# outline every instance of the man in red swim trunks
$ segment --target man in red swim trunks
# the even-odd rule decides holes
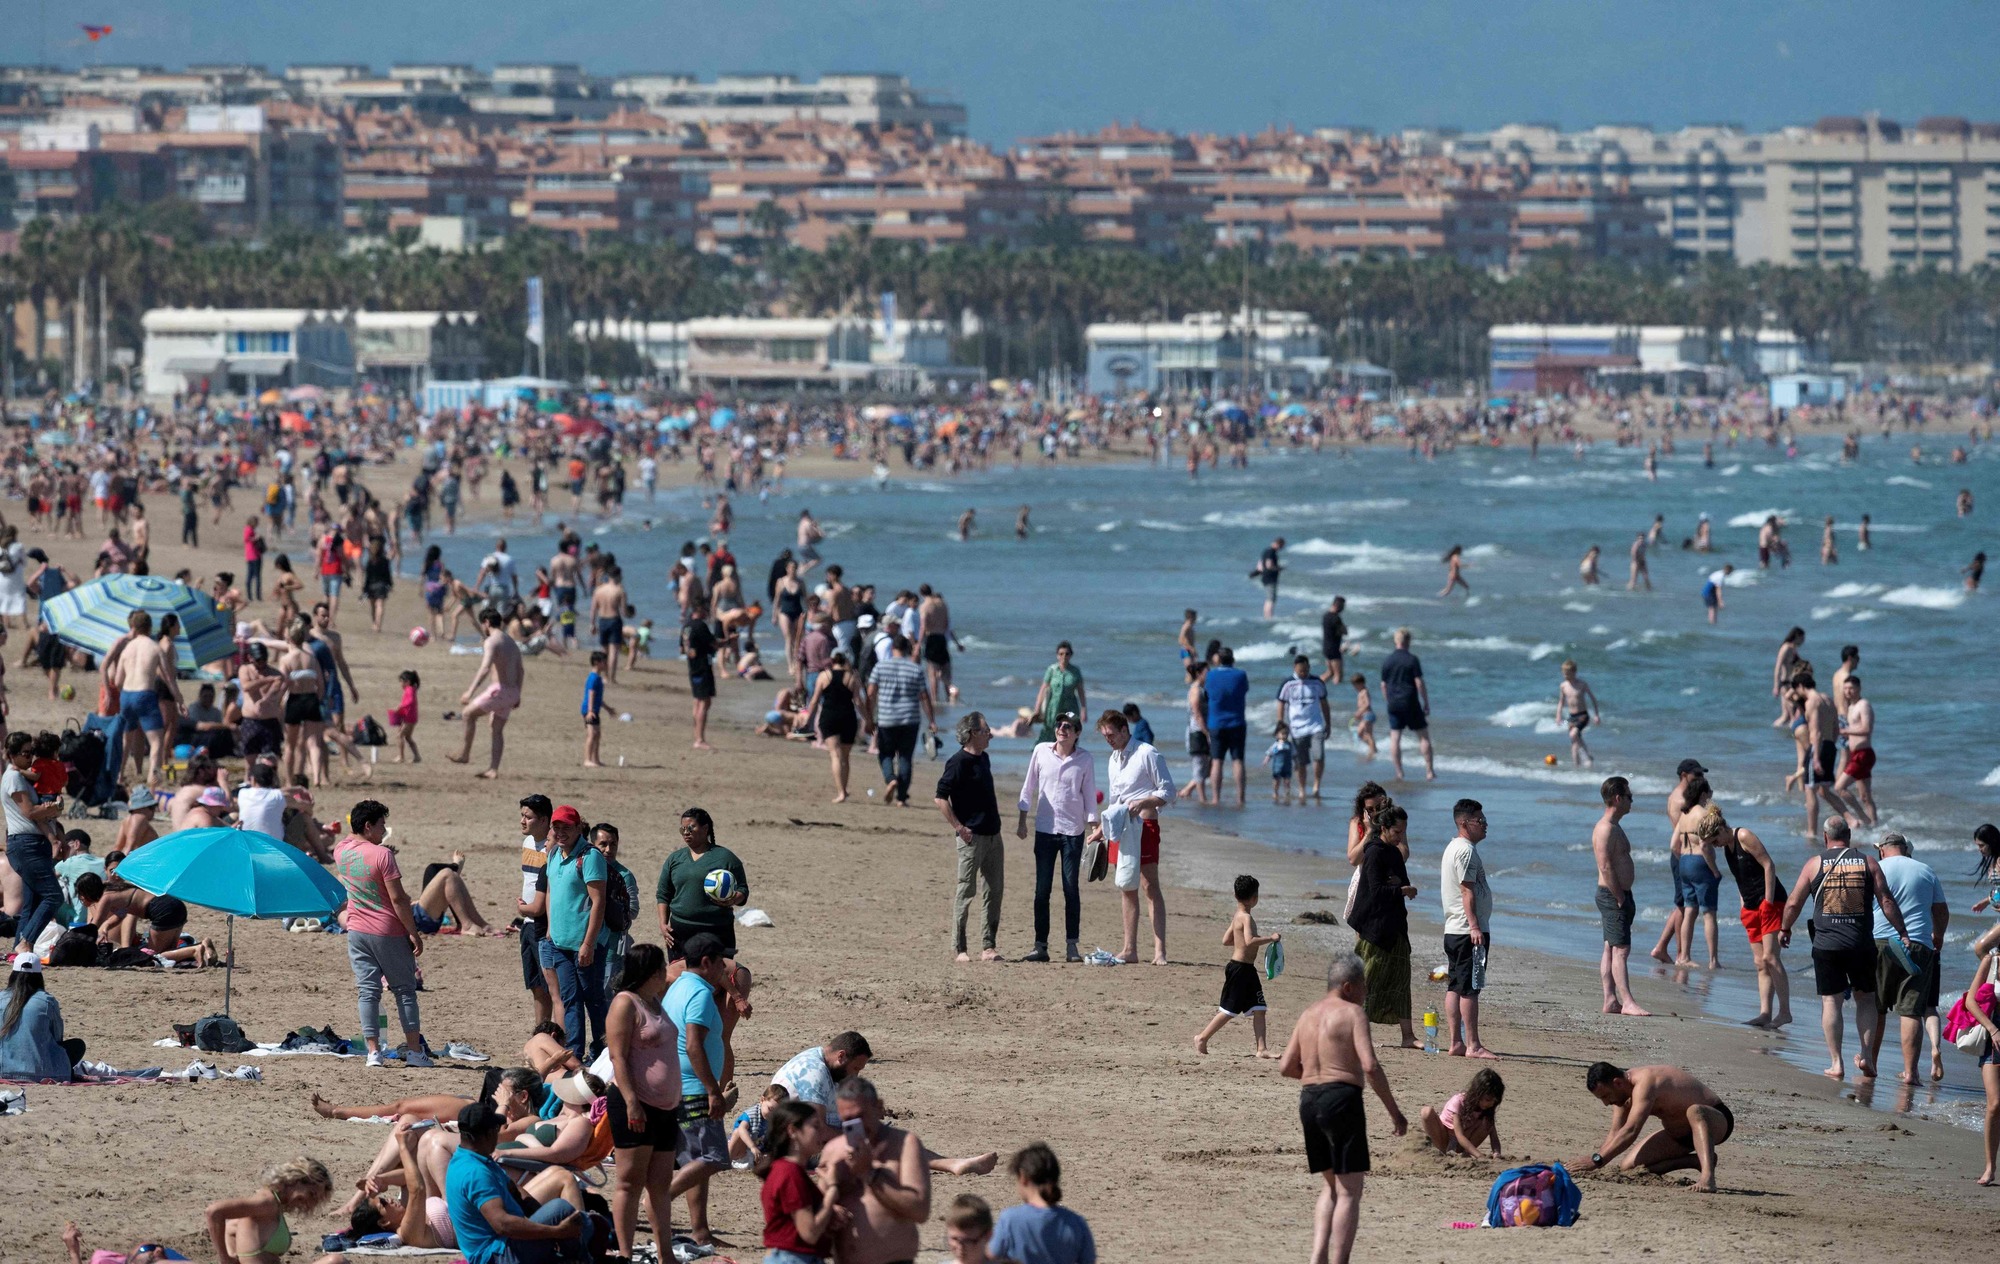
[[[1098,730],[1110,748],[1105,806],[1121,805],[1136,821],[1139,844],[1137,880],[1128,887],[1131,857],[1120,857],[1114,840],[1113,863],[1118,866],[1123,907],[1123,944],[1118,959],[1127,962],[1137,962],[1137,934],[1141,888],[1148,902],[1154,941],[1154,965],[1166,964],[1166,910],[1158,876],[1160,841],[1158,815],[1161,808],[1176,801],[1176,783],[1155,747],[1132,738],[1127,718],[1118,710],[1105,710],[1098,721]],[[1104,834],[1102,820],[1093,833]]]
[[[1859,804],[1868,825],[1875,825],[1879,818],[1872,796],[1872,773],[1876,757],[1872,742],[1874,719],[1872,703],[1861,696],[1861,681],[1858,674],[1849,672],[1840,685],[1842,714],[1840,732],[1848,745],[1848,755],[1835,782],[1835,792],[1847,795]]]

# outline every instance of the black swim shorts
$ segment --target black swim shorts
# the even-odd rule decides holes
[[[1636,901],[1629,889],[1621,901],[1613,900],[1609,889],[1600,885],[1595,890],[1595,904],[1601,918],[1603,943],[1615,948],[1631,948],[1631,930],[1636,912]]]
[[[1835,742],[1828,740],[1819,743],[1813,764],[1811,781],[1813,785],[1830,785],[1836,780],[1837,750]]]
[[[1371,1170],[1361,1086],[1348,1083],[1325,1083],[1301,1088],[1299,1110],[1309,1169],[1314,1174],[1331,1171],[1336,1174],[1364,1173]]]
[[[1822,996],[1838,996],[1850,990],[1873,994],[1877,984],[1877,952],[1873,939],[1863,939],[1861,943],[1852,947],[1831,949],[1815,946],[1811,951],[1817,993]]]
[[[1239,764],[1244,762],[1247,733],[1247,726],[1233,726],[1212,729],[1212,756],[1218,763],[1234,758]]]

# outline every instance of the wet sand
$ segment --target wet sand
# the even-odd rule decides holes
[[[619,826],[648,905],[640,927],[656,939],[650,893],[681,807],[704,805],[749,872],[752,900],[776,925],[740,933],[741,957],[757,974],[756,1015],[737,1029],[737,1078],[748,1101],[789,1056],[847,1026],[865,1031],[878,1053],[868,1072],[901,1123],[947,1154],[1050,1142],[1064,1160],[1067,1202],[1090,1220],[1105,1259],[1292,1258],[1306,1253],[1317,1182],[1306,1173],[1292,1085],[1251,1056],[1247,1023],[1232,1023],[1203,1058],[1191,1046],[1219,991],[1229,878],[1247,870],[1263,879],[1262,923],[1286,932],[1290,971],[1267,985],[1275,1050],[1350,932],[1292,920],[1309,909],[1336,910],[1345,867],[1204,831],[1180,808],[1165,821],[1171,967],[953,964],[948,944],[954,853],[927,795],[940,764],[919,764],[915,808],[894,811],[867,797],[832,806],[825,754],[749,733],[778,684],[726,682],[709,730],[715,753],[690,751],[685,670],[656,658],[611,687],[604,747],[609,769],[583,771],[577,703],[584,660],[533,659],[497,785],[445,761],[458,727],[442,723],[478,660],[409,646],[401,633],[420,619],[417,584],[403,581],[380,638],[356,609],[341,618],[360,689],[350,716],[386,711],[402,667],[424,672],[421,766],[378,765],[370,782],[320,792],[321,818],[365,796],[388,803],[406,875],[463,849],[470,886],[489,918],[503,923],[518,886],[516,800],[536,790]],[[1628,1258],[1658,1250],[1718,1260],[1945,1253],[1964,1240],[1959,1225],[1989,1223],[2000,1195],[1976,1188],[1977,1134],[1858,1110],[1836,1085],[1793,1072],[1766,1052],[1775,1040],[1819,1042],[1813,998],[1800,996],[1799,1022],[1780,1038],[1701,1023],[1673,987],[1640,972],[1639,999],[1663,1016],[1641,1021],[1603,1017],[1593,971],[1498,944],[1483,1027],[1510,1090],[1499,1120],[1510,1161],[1585,1156],[1601,1141],[1611,1115],[1582,1089],[1583,1068],[1594,1059],[1689,1065],[1732,1103],[1739,1131],[1721,1150],[1719,1197],[1691,1194],[1688,1173],[1664,1179],[1582,1175],[1583,1221],[1567,1234],[1484,1236],[1477,1248],[1492,1259]],[[313,1092],[347,1105],[477,1086],[477,1068],[367,1071],[358,1059],[211,1057],[223,1066],[261,1065],[265,1082],[28,1088],[29,1114],[0,1121],[0,1148],[17,1194],[0,1213],[7,1259],[58,1260],[62,1221],[77,1219],[92,1247],[154,1240],[207,1259],[200,1212],[208,1200],[250,1190],[262,1165],[304,1152],[350,1183],[387,1134],[381,1125],[320,1121],[307,1106]],[[1461,1253],[1448,1225],[1480,1218],[1495,1163],[1433,1158],[1394,1138],[1369,1098],[1374,1163],[1356,1251],[1429,1261]],[[114,1066],[183,1065],[192,1056],[151,1042],[220,1007],[220,971],[155,974],[62,970],[48,976],[71,1034]],[[340,939],[238,922],[234,1011],[254,1039],[274,1039],[302,1023],[355,1031],[353,985]],[[516,1060],[530,1020],[514,942],[439,936],[426,945],[425,1027],[432,1044],[467,1039],[504,1066]],[[1382,1061],[1407,1116],[1459,1089],[1474,1068],[1459,1060],[1385,1048]],[[714,1222],[736,1260],[761,1257],[755,1181],[734,1172],[715,1181]],[[1028,948],[1033,871],[1030,847],[1009,838],[1001,950],[1015,956]],[[1011,1178],[938,1178],[924,1256],[944,1250],[942,1213],[955,1193],[977,1192],[999,1207],[1016,1201]],[[35,672],[10,671],[14,727],[53,726],[77,707],[49,704]],[[1119,901],[1104,884],[1085,888],[1082,946],[1117,948]],[[155,570],[235,568],[236,548],[191,557],[157,546]],[[329,1211],[293,1221],[301,1247],[342,1226]],[[1434,927],[1412,928],[1419,975],[1440,956]],[[1436,873],[1415,872],[1419,912],[1434,908]],[[1418,980],[1415,1009],[1442,1004],[1439,986]],[[222,918],[196,910],[191,930],[220,937]],[[855,787],[876,784],[872,762],[856,752]],[[78,570],[88,549],[72,542],[52,552]]]

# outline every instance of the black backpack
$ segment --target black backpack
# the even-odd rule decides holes
[[[353,738],[356,745],[366,747],[381,747],[387,744],[387,735],[380,723],[371,715],[367,715],[354,726]]]
[[[607,873],[606,890],[605,926],[614,934],[622,935],[628,932],[632,924],[634,913],[629,889],[615,867]]]
[[[71,796],[87,800],[94,794],[105,764],[106,748],[103,733],[93,730],[74,729],[65,731],[59,745],[58,758],[70,768],[64,791]]]
[[[255,1048],[255,1044],[247,1039],[241,1027],[230,1016],[215,1014],[198,1020],[194,1025],[195,1045],[203,1051],[227,1053],[243,1053]]]

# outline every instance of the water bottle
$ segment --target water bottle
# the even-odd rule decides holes
[[[377,1027],[378,1047],[385,1050],[389,1048],[388,1037],[388,1021],[386,1012],[378,1012]],[[1427,1015],[1427,1020],[1433,1016]]]
[[[1485,986],[1488,955],[1488,947],[1482,944],[1475,948],[1474,953],[1471,986],[1475,994],[1483,990]]]
[[[1426,1054],[1433,1054],[1437,1052],[1437,1040],[1439,1025],[1439,1016],[1434,1010],[1427,1010],[1423,1015],[1424,1039],[1423,1047]]]

